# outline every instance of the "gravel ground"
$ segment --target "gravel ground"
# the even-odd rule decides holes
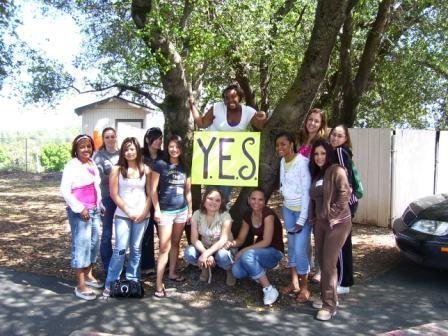
[[[74,280],[74,274],[70,268],[70,230],[67,222],[64,203],[58,192],[60,174],[44,174],[0,173],[0,265],[18,270],[48,275],[64,279]],[[180,255],[179,267],[183,269],[183,274],[188,280],[184,283],[167,282],[168,291],[172,296],[189,301],[195,306],[202,306],[211,301],[215,302],[224,301],[258,309],[266,309],[261,307],[262,295],[259,286],[249,279],[240,280],[235,287],[230,288],[225,285],[225,272],[218,269],[214,270],[211,285],[199,281],[199,270],[194,267],[187,267]],[[390,229],[356,224],[353,228],[353,238],[355,282],[359,284],[388,270],[399,262],[399,255],[394,245],[394,239]],[[279,287],[289,284],[289,273],[284,263],[268,273],[271,282]],[[283,295],[273,309],[288,306],[291,310],[295,305],[293,297]],[[149,292],[153,291],[155,279],[144,279]],[[278,195],[274,195],[269,205],[278,211]],[[313,294],[318,292],[318,286],[314,284],[311,286]],[[97,265],[97,274],[101,275],[101,268]],[[183,240],[181,245],[185,246],[187,240]]]

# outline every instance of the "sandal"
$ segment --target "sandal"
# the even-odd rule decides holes
[[[75,295],[75,296],[81,299],[89,301],[91,300],[95,300],[97,298],[95,293],[92,291],[90,291],[84,292],[80,291],[76,286],[74,291]]]
[[[182,283],[180,282],[185,282],[186,280],[186,278],[180,275],[173,278],[169,277],[168,276],[168,280],[175,282]]]
[[[301,303],[305,303],[309,301],[310,300],[311,292],[308,290],[304,291],[300,291],[296,298],[296,302]]]
[[[165,288],[165,286],[163,285],[161,290],[157,290],[157,289],[155,290],[154,295],[157,298],[166,298],[167,296]]]
[[[299,293],[300,291],[300,289],[298,288],[296,288],[290,284],[291,285],[285,286],[280,288],[280,292],[284,295],[288,295],[292,294],[294,295]]]

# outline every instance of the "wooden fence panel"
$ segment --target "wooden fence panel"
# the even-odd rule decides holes
[[[360,202],[354,221],[360,223],[385,227],[389,226],[391,197],[391,145],[392,131],[389,129],[350,129],[350,133],[353,146],[354,158],[355,163],[360,173],[364,189],[364,195]]]

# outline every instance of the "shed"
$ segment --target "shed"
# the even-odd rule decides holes
[[[76,114],[81,116],[82,120],[82,133],[92,135],[96,141],[101,135],[102,130],[106,127],[112,127],[116,129],[119,143],[126,137],[133,136],[142,142],[145,131],[151,127],[160,127],[163,131],[164,121],[164,117],[162,112],[117,96],[113,96],[84,106],[79,107],[74,110]]]

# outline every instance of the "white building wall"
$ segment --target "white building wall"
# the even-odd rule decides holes
[[[395,148],[393,158],[393,187],[392,192],[393,198],[392,207],[392,218],[396,218],[400,216],[408,204],[415,199],[434,194],[435,156],[435,140],[436,132],[428,130],[397,130],[394,136]]]
[[[83,132],[87,134],[93,134],[94,130],[102,131],[103,128],[108,127],[116,127],[116,119],[137,119],[145,121],[147,110],[143,108],[140,108],[135,105],[128,104],[118,99],[111,99],[111,101],[97,106],[89,110],[84,111],[82,115]]]
[[[437,163],[437,171],[436,184],[435,193],[448,193],[448,131],[440,131],[439,143]]]

